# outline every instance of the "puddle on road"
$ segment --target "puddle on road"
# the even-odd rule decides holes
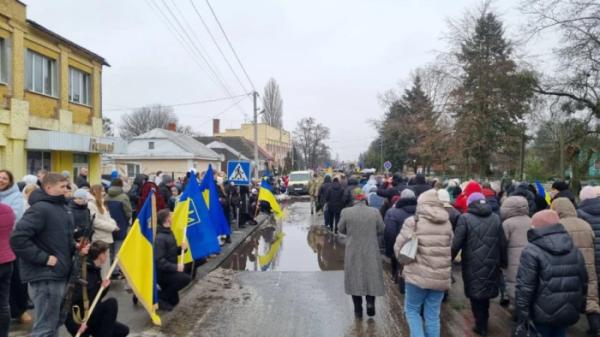
[[[322,217],[310,216],[310,201],[291,202],[285,211],[286,215],[281,223],[271,226],[264,226],[253,233],[249,239],[235,251],[229,259],[223,264],[223,268],[241,271],[318,271],[343,270],[344,252],[344,243],[342,237],[335,236],[322,225]]]

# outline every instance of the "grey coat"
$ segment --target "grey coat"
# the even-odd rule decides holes
[[[347,295],[364,296],[383,296],[385,292],[384,287],[382,260],[379,249],[378,242],[378,235],[382,234],[384,230],[384,222],[378,210],[367,206],[364,202],[360,202],[355,205],[342,211],[340,220],[338,225],[340,233],[347,235],[346,242],[344,265],[345,277],[345,291]]]
[[[517,272],[519,268],[521,255],[522,251],[528,242],[527,237],[527,233],[531,226],[531,219],[529,216],[529,205],[527,199],[521,196],[511,196],[503,202],[500,210],[503,223],[503,228],[508,244],[507,248],[508,260],[508,265],[505,271],[506,284],[508,295],[511,300],[515,299]]]

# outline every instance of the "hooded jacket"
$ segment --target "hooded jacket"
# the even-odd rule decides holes
[[[12,186],[8,188],[4,191],[0,191],[0,202],[10,206],[14,213],[17,221],[22,217],[25,210],[25,204],[22,193],[21,193],[17,184],[13,184]]]
[[[417,174],[414,180],[414,185],[408,186],[415,194],[417,198],[423,193],[428,190],[432,189],[431,185],[427,184],[425,176],[421,174]]]
[[[507,197],[503,203],[500,210],[503,223],[503,228],[507,241],[507,247],[508,265],[505,272],[507,291],[510,299],[514,300],[515,296],[517,272],[520,264],[520,259],[522,251],[527,244],[527,233],[531,226],[531,219],[529,216],[529,208],[527,200],[524,197],[518,196]]]
[[[129,198],[124,192],[122,187],[116,186],[111,186],[108,190],[107,196],[107,200],[112,201],[120,201],[123,205],[123,209],[128,220],[130,220],[133,212],[131,203]]]
[[[552,203],[552,209],[558,213],[561,223],[572,238],[574,246],[578,248],[584,257],[588,278],[588,285],[586,305],[586,313],[600,313],[600,306],[598,296],[598,292],[597,277],[595,263],[595,235],[590,225],[584,220],[577,218],[577,213],[575,208],[569,199],[565,198],[557,198]]]
[[[577,211],[578,217],[584,220],[589,223],[591,227],[595,234],[594,254],[597,280],[600,275],[600,197],[596,197],[598,198],[588,199],[581,202]]]
[[[579,250],[574,246],[570,236],[561,224],[557,224],[547,227],[528,230],[528,243],[521,254],[521,263],[517,276],[516,299],[517,314],[521,320],[531,319],[536,323],[559,327],[574,325],[579,319],[580,313],[584,306],[588,279],[583,256]]]
[[[385,255],[391,258],[394,256],[394,246],[397,237],[404,223],[407,219],[415,214],[417,207],[417,200],[414,198],[409,198],[405,199],[401,199],[396,203],[395,207],[391,208],[386,212],[384,220],[385,227],[384,232]]]
[[[320,209],[321,207],[322,209],[326,202],[325,201],[325,197],[329,188],[331,188],[332,181],[331,176],[326,175],[328,176],[325,176],[324,180],[320,187],[318,191],[318,195],[317,195],[319,203]]]
[[[403,276],[405,281],[424,289],[431,289],[443,291],[448,290],[451,285],[451,268],[452,264],[451,251],[453,236],[452,226],[447,212],[438,198],[435,190],[423,192],[418,199],[416,215],[406,220],[396,240],[394,250],[397,255],[405,244],[415,233],[418,240],[418,247],[415,261],[403,267]]]
[[[346,192],[339,182],[333,182],[327,191],[325,197],[325,201],[329,209],[333,211],[340,211],[346,206],[347,202],[347,196]]]
[[[15,222],[15,217],[14,213],[10,207],[6,204],[0,203],[0,265],[14,261],[16,257],[9,244],[9,238],[14,226]]]
[[[507,263],[506,246],[506,240],[499,216],[493,213],[491,207],[486,200],[480,200],[469,204],[468,212],[460,216],[458,222],[452,247],[452,259],[462,250],[462,272],[464,284],[464,290],[467,297],[471,299],[489,299],[498,296],[499,290],[498,286],[500,274],[500,268],[506,267]]]
[[[537,210],[536,202],[534,194],[530,191],[527,183],[521,183],[508,195],[511,196],[521,196],[525,198],[528,202],[529,211],[529,215],[532,216]]]
[[[476,192],[482,192],[481,186],[475,181],[470,181],[465,187],[465,188],[461,193],[456,199],[454,207],[459,210],[462,213],[466,213],[468,208],[467,201],[468,197],[472,194]]]
[[[495,191],[489,188],[483,188],[482,191],[488,203],[492,208],[492,211],[499,216],[500,216],[500,203],[497,195]]]
[[[111,216],[107,208],[102,205],[102,213],[96,204],[96,200],[90,196],[88,203],[88,207],[93,221],[92,225],[93,225],[94,232],[92,238],[92,242],[98,241],[102,241],[109,244],[114,242],[113,233],[119,229],[115,221]]]
[[[42,188],[32,192],[29,200],[30,206],[23,216],[17,223],[10,239],[11,246],[16,255],[20,260],[20,274],[22,282],[30,282],[51,280],[60,281],[66,281],[70,273],[72,264],[72,256],[75,250],[75,243],[72,236],[74,228],[73,219],[70,211],[66,205],[65,196],[49,196]],[[50,255],[57,257],[57,263],[54,267],[46,266]]]

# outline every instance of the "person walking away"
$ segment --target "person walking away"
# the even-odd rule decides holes
[[[506,198],[500,209],[503,229],[507,242],[507,249],[508,263],[507,267],[504,271],[504,275],[506,283],[506,291],[508,296],[508,300],[512,305],[511,311],[516,315],[514,310],[515,306],[516,279],[520,261],[521,253],[524,248],[527,244],[527,233],[531,226],[531,219],[529,216],[529,207],[528,202],[523,196],[514,196]]]
[[[11,318],[11,312],[9,296],[10,296],[13,267],[16,257],[9,244],[9,238],[15,223],[15,215],[11,207],[3,203],[0,203],[0,337],[8,337],[9,329]]]
[[[455,230],[457,223],[461,213],[451,204],[451,197],[449,192],[445,189],[439,189],[437,192],[439,200],[443,203],[444,208],[447,212],[449,216],[449,221],[451,222],[453,230]]]
[[[102,241],[110,245],[114,244],[113,233],[120,230],[115,220],[111,217],[110,213],[106,207],[104,200],[105,196],[104,187],[101,185],[94,185],[91,189],[91,194],[89,197],[88,206],[92,218],[93,234],[91,242]],[[111,262],[110,255],[102,269],[102,277],[105,278],[110,277],[107,274],[110,268]]]
[[[90,247],[87,259],[87,269],[86,290],[88,299],[94,299],[99,291],[103,290],[102,300],[98,303],[89,319],[85,325],[76,322],[72,314],[68,315],[65,322],[65,326],[71,335],[75,336],[78,331],[83,331],[82,336],[107,337],[126,337],[129,333],[129,328],[125,325],[117,321],[118,311],[118,301],[114,298],[104,299],[110,285],[110,280],[101,278],[101,266],[103,266],[109,257],[110,252],[108,244],[98,241],[93,243]],[[73,299],[73,305],[79,307],[82,316],[85,316],[84,305],[84,289],[81,283],[77,283]]]
[[[426,178],[423,174],[419,173],[415,176],[413,183],[414,181],[414,184],[407,187],[413,190],[417,198],[423,193],[428,190],[433,188],[430,184],[427,184]]]
[[[325,197],[325,201],[327,205],[327,210],[329,213],[329,222],[327,225],[331,231],[337,234],[338,232],[338,223],[340,219],[342,209],[347,205],[347,197],[346,193],[344,189],[339,182],[338,178],[334,178],[333,182],[331,186],[327,191]]]
[[[489,205],[492,207],[492,211],[499,216],[501,216],[500,211],[500,202],[495,190],[493,190],[490,183],[486,182],[482,184],[482,193],[485,197]]]
[[[528,233],[528,243],[523,250],[517,275],[516,296],[516,303],[519,327],[532,321],[542,337],[566,337],[566,328],[578,322],[580,315],[580,310],[585,307],[588,280],[584,257],[560,222],[558,214],[552,210],[543,210],[532,216],[532,228]]]
[[[600,195],[597,190],[598,187],[586,186],[580,191],[580,203],[577,211],[578,217],[589,223],[595,234],[594,249],[595,266],[597,278],[598,280],[600,277]]]
[[[375,297],[385,295],[382,262],[378,244],[378,236],[384,232],[384,223],[379,212],[367,206],[361,188],[353,190],[354,206],[344,209],[341,213],[339,225],[340,234],[346,234],[346,244],[344,261],[345,289],[346,294],[351,295],[353,300],[355,317],[359,319],[363,317],[362,297],[366,296],[367,315],[371,317],[375,315]]]
[[[12,263],[12,269],[10,287],[10,302],[11,318],[17,319],[22,323],[30,323],[33,319],[27,312],[28,304],[27,286],[22,283],[20,279],[18,263]],[[19,189],[15,181],[14,176],[9,170],[0,170],[0,202],[8,206],[14,214],[14,218],[13,225],[21,218],[25,210],[25,202]]]
[[[422,193],[417,200],[416,215],[407,219],[396,240],[394,249],[397,256],[402,248],[415,234],[418,239],[418,246],[415,261],[404,266],[402,273],[406,283],[405,308],[405,314],[410,331],[411,337],[440,337],[440,311],[445,292],[451,288],[451,271],[452,267],[451,250],[454,235],[448,213],[439,199],[435,190],[429,190]]]
[[[75,181],[75,185],[79,188],[87,188],[89,189],[91,187],[88,181],[88,169],[87,167],[83,167],[79,169],[79,174],[76,178]]]
[[[318,194],[318,202],[323,211],[325,227],[326,226],[331,228],[330,224],[331,220],[330,219],[330,214],[328,210],[328,208],[325,197],[326,196],[328,191],[331,188],[332,184],[332,179],[330,175],[325,175],[323,183],[319,189]]]
[[[315,173],[309,183],[308,187],[308,191],[310,198],[311,210],[311,214],[314,214],[316,209],[318,212],[318,205],[316,197],[317,199],[318,190],[320,187],[318,181],[318,174]]]
[[[468,207],[467,201],[471,194],[478,192],[478,193],[482,193],[482,188],[477,182],[472,180],[467,183],[464,189],[456,198],[454,206],[462,213],[467,213]]]
[[[74,228],[73,219],[66,205],[65,195],[68,182],[62,175],[54,173],[48,173],[42,182],[42,188],[32,192],[29,202],[31,206],[17,223],[10,239],[10,245],[19,260],[21,281],[29,284],[29,295],[34,305],[35,311],[35,318],[31,335],[35,337],[58,337],[58,329],[61,324],[60,309],[72,264],[72,258],[75,251],[75,243],[72,236]]]
[[[561,223],[569,234],[573,242],[574,246],[578,248],[582,254],[585,261],[588,278],[587,297],[585,311],[587,316],[589,327],[588,335],[600,337],[600,305],[598,295],[598,289],[597,274],[595,264],[595,235],[589,223],[577,217],[576,209],[569,199],[565,198],[557,198],[551,203],[551,208],[558,213]]]
[[[474,332],[481,336],[487,336],[490,299],[497,297],[499,293],[500,268],[505,268],[507,264],[506,240],[500,219],[493,211],[482,193],[477,192],[470,195],[467,201],[468,208],[467,213],[461,215],[458,222],[452,247],[452,260],[456,257],[458,253],[462,250],[462,272],[465,295],[470,299],[471,307],[475,320]]]
[[[179,262],[180,249],[177,245],[175,238],[171,230],[171,216],[168,209],[163,209],[157,213],[157,223],[158,225],[155,246],[155,256],[157,272],[157,281],[160,286],[159,299],[159,309],[167,311],[171,311],[179,302],[179,291],[191,282],[191,276],[184,272],[184,264]],[[186,240],[182,245],[181,249],[187,249]]]
[[[391,261],[391,270],[394,281],[399,284],[400,293],[404,294],[404,279],[399,275],[402,271],[394,252],[394,245],[405,221],[410,217],[414,216],[417,208],[417,200],[413,191],[409,189],[405,189],[401,194],[400,199],[396,202],[394,207],[390,208],[386,213],[384,219],[385,228],[384,231],[384,237],[385,255],[389,257]]]
[[[569,189],[569,185],[567,182],[561,181],[555,181],[552,185],[550,192],[551,200],[551,202],[558,198],[565,197],[563,198],[567,198],[575,205],[576,205],[575,196],[571,190]]]

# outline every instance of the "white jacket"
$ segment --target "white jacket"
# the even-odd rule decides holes
[[[88,207],[90,211],[90,214],[93,219],[93,226],[94,232],[92,238],[92,242],[101,241],[105,242],[110,244],[114,242],[112,233],[119,229],[115,221],[111,217],[109,212],[103,205],[104,213],[100,213],[96,204],[95,198],[94,200],[93,198],[88,201]]]

